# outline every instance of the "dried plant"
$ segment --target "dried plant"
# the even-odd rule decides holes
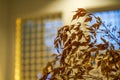
[[[101,17],[97,17],[86,10],[82,8],[79,8],[76,12],[75,10],[75,14],[72,19],[71,25],[66,25],[62,27],[58,30],[57,36],[54,42],[54,45],[57,50],[58,54],[53,54],[54,58],[54,60],[50,62],[48,62],[47,66],[44,68],[42,78],[39,80],[120,80],[120,48],[116,50],[113,43],[111,43],[108,41],[103,37],[99,38],[102,40],[102,43],[97,43],[97,38],[98,32],[100,32],[104,34],[107,34],[109,37],[110,38],[114,39],[118,45],[119,47],[120,45],[120,43],[118,39],[109,31],[100,18]],[[104,30],[100,29],[101,25],[106,28]],[[120,32],[117,33],[120,35]]]

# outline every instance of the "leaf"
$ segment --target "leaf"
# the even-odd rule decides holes
[[[98,48],[91,48],[91,50],[89,51],[93,52],[97,51]]]
[[[71,70],[70,69],[67,73],[67,75],[70,75],[71,74]]]
[[[89,16],[83,21],[86,22],[91,22],[92,21],[92,17],[90,16]]]
[[[72,20],[72,21],[79,18],[80,17],[82,17],[86,15],[87,13],[87,11],[86,10],[82,8],[78,8],[78,10],[74,12],[76,12],[75,16],[74,14]]]
[[[82,39],[82,34],[79,34],[78,37],[78,41]]]
[[[78,13],[78,18],[81,17],[82,17],[86,15],[86,12],[80,12],[82,13]]]
[[[81,23],[79,23],[76,28],[73,29],[77,31],[80,29]]]
[[[71,44],[74,46],[79,46],[80,44],[80,42],[76,41],[75,41]]]
[[[98,61],[97,68],[101,65],[101,61]]]
[[[100,17],[94,17],[100,22],[102,22]]]
[[[75,51],[77,51],[78,47],[77,47],[71,50],[72,55],[73,53],[74,55]]]
[[[70,31],[76,26],[74,24],[70,26]]]
[[[83,33],[83,31],[79,30],[77,34],[78,38],[78,41],[82,39]]]
[[[96,58],[98,56],[99,52],[99,50],[96,50],[95,57]]]
[[[63,33],[69,31],[69,27],[71,26],[68,25],[66,25],[61,28],[61,33]]]
[[[107,49],[107,45],[105,44],[98,44],[97,46],[99,50],[103,50]]]
[[[68,37],[68,35],[67,34],[63,34],[62,37],[63,43],[65,43]]]
[[[66,25],[60,28],[62,30],[66,28],[69,28],[69,25]]]
[[[89,71],[95,68],[91,67],[93,66],[88,66],[90,67],[87,67],[88,72]]]
[[[76,15],[73,15],[72,21],[76,19],[78,15],[79,14],[74,14]]]
[[[101,39],[106,45],[107,43],[107,42],[102,36]]]
[[[58,43],[55,43],[54,46],[56,48],[58,48]]]
[[[75,12],[85,12],[87,11],[83,8],[77,8],[79,9]]]
[[[112,43],[110,47],[113,51],[114,49],[114,45]]]
[[[116,72],[118,70],[114,69],[110,69],[110,71]]]
[[[88,29],[89,31],[93,31],[95,30],[91,27],[85,29]]]
[[[86,41],[89,43],[91,40],[91,38],[89,34],[86,38]]]
[[[71,38],[73,41],[76,37],[76,34],[74,33],[71,34]]]
[[[95,29],[99,29],[100,24],[96,23],[91,26],[91,27]]]
[[[93,34],[95,38],[97,34],[96,33],[95,31]]]

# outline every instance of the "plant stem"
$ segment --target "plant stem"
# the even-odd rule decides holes
[[[117,45],[120,45],[120,43],[116,37],[114,37],[116,36],[109,31],[111,30],[107,30],[109,29],[104,25],[106,24],[102,23],[103,27],[105,27],[106,30],[108,35],[119,44]]]

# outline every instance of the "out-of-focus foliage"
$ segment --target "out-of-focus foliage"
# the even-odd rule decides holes
[[[86,10],[82,8],[79,8],[76,12],[75,10],[75,15],[73,15],[72,21],[76,22],[70,25],[66,25],[62,27],[58,30],[57,36],[54,42],[54,45],[58,52],[58,54],[54,54],[54,60],[48,63],[46,67],[44,68],[42,78],[39,80],[119,80],[120,78],[120,49],[116,50],[114,48],[114,44],[107,42],[105,38],[101,36],[101,40],[104,42],[99,44],[98,45],[96,35],[97,37],[97,32],[98,30],[102,32],[104,31],[102,29],[102,31],[98,29],[103,25],[105,27],[100,17],[97,17],[90,13]],[[113,35],[111,36],[109,31],[106,30],[105,29],[104,34],[108,34],[112,38]],[[93,19],[95,23],[91,24],[90,24]],[[120,46],[120,44],[117,40],[118,45]],[[78,19],[82,18],[82,20],[80,20]],[[59,61],[59,65],[58,63]]]

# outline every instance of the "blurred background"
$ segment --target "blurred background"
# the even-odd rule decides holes
[[[71,21],[72,16],[74,13],[73,11],[77,10],[77,8],[84,8],[90,11],[90,12],[94,12],[97,16],[101,16],[104,20],[103,21],[108,24],[112,26],[110,29],[116,36],[116,37],[120,38],[120,36],[115,32],[120,31],[120,0],[0,0],[0,51],[0,80],[37,80],[41,73],[43,68],[48,61],[51,60],[50,54],[55,53],[56,53],[56,51],[53,46],[54,44],[53,42],[59,28],[64,25],[70,23]]]

